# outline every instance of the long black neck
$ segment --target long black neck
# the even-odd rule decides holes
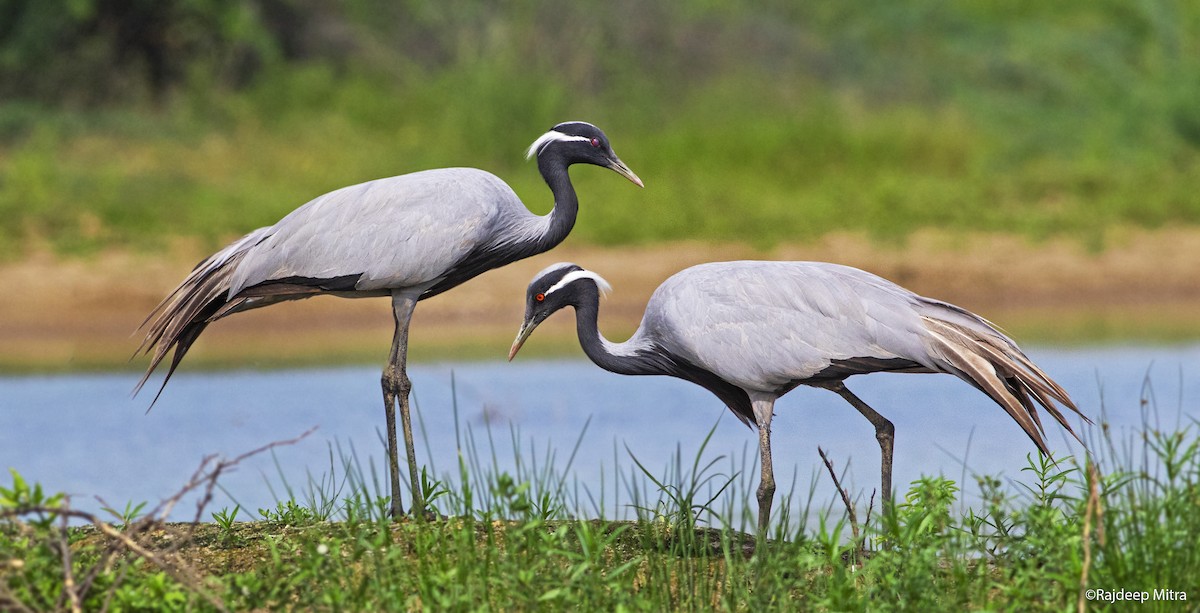
[[[577,331],[580,344],[586,354],[595,364],[608,371],[620,374],[632,375],[673,374],[663,367],[658,356],[649,351],[640,351],[628,346],[630,342],[614,344],[604,340],[598,329],[598,314],[599,294],[593,285],[582,292],[579,301],[575,304]]]
[[[557,245],[564,240],[574,226],[578,211],[578,199],[568,172],[568,163],[561,153],[552,147],[538,156],[538,168],[554,197],[554,208],[549,214],[549,229],[538,241],[541,252],[547,250]]]
[[[577,299],[572,302],[576,311],[577,334],[584,352],[596,365],[611,372],[628,375],[667,375],[690,381],[707,389],[713,393],[747,425],[754,423],[755,416],[747,393],[742,389],[722,379],[713,373],[671,356],[654,346],[648,345],[636,347],[630,345],[640,342],[632,339],[624,343],[614,344],[603,339],[598,330],[598,314],[599,294],[595,286],[582,289]]]

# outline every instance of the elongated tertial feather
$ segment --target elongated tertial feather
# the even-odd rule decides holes
[[[1039,368],[1007,337],[981,319],[978,327],[970,327],[926,315],[921,318],[929,333],[927,340],[930,353],[935,359],[940,360],[944,371],[960,377],[987,394],[1009,414],[1043,453],[1050,455],[1044,440],[1045,433],[1037,408],[1039,404],[1071,435],[1082,442],[1056,404],[1062,404],[1089,423],[1089,419],[1081,413],[1064,389],[1051,379]]]

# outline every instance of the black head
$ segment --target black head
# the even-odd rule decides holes
[[[532,143],[525,154],[527,158],[537,157],[540,161],[545,160],[556,161],[565,166],[577,163],[585,163],[605,167],[615,171],[640,187],[644,186],[641,180],[615,154],[607,137],[598,127],[586,122],[574,121],[561,123],[555,126]]]
[[[555,312],[567,306],[577,306],[584,297],[593,295],[597,292],[605,293],[611,290],[611,286],[597,274],[572,263],[557,263],[543,270],[536,275],[527,288],[524,321],[510,350],[509,361],[513,358],[536,327]]]

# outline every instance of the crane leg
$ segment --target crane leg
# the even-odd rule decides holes
[[[766,536],[769,525],[770,515],[776,486],[773,473],[773,464],[770,441],[770,425],[773,414],[773,408],[774,398],[766,399],[751,399],[759,430],[761,476],[757,496],[759,510],[758,525],[760,535]]]
[[[858,410],[876,428],[876,437],[881,450],[881,471],[882,505],[885,512],[890,510],[892,503],[892,471],[894,444],[894,424],[869,406],[844,386],[843,382],[838,382],[828,388],[836,392]]]
[[[393,309],[396,327],[389,361],[383,372],[381,383],[384,397],[389,459],[389,474],[392,497],[390,511],[394,519],[403,514],[400,491],[400,473],[396,434],[395,406],[398,402],[410,476],[413,500],[411,511],[415,517],[423,517],[424,505],[415,455],[409,406],[409,397],[412,387],[406,371],[409,323],[417,301],[416,297],[400,294],[393,294]]]

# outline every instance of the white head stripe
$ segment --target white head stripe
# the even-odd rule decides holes
[[[596,283],[602,295],[606,295],[612,289],[610,284],[597,274],[587,270],[577,270],[568,273],[558,282],[546,291],[544,295],[548,295],[566,286],[576,280],[584,278],[591,279]]]
[[[555,141],[589,141],[589,137],[577,136],[571,136],[555,130],[550,130],[534,141],[528,148],[526,152],[526,159],[529,159],[541,153],[548,144]]]

